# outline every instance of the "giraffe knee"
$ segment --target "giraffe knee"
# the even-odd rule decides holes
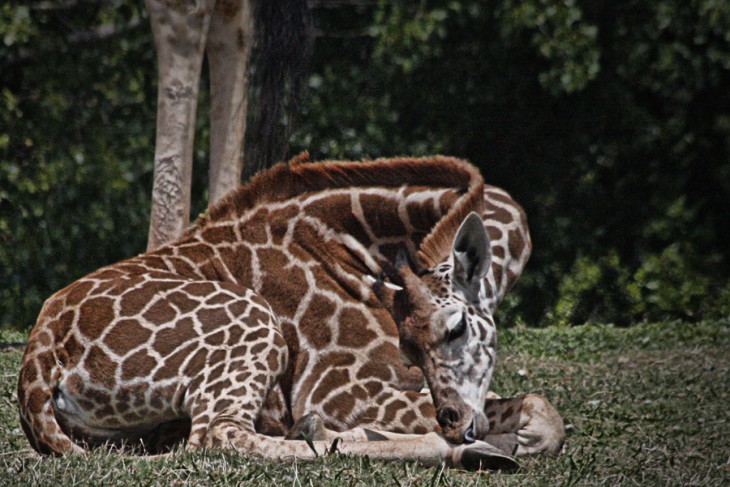
[[[565,439],[565,431],[562,418],[553,405],[543,396],[536,394],[526,394],[522,400],[522,413],[526,419],[526,423],[518,434],[520,447],[517,452],[525,454],[546,453],[550,455],[557,455],[561,452]]]

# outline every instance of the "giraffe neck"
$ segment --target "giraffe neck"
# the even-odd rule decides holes
[[[470,167],[450,158],[407,159],[361,163],[303,163],[306,154],[287,165],[283,164],[258,177],[211,209],[210,216],[200,219],[188,234],[187,240],[159,253],[180,257],[172,268],[169,263],[160,265],[183,275],[209,279],[233,281],[255,287],[259,274],[254,267],[244,267],[240,262],[249,262],[251,249],[240,249],[241,242],[260,248],[271,235],[262,232],[282,233],[282,222],[268,229],[260,222],[256,226],[249,223],[269,211],[312,205],[312,215],[329,229],[340,234],[340,240],[349,250],[349,254],[372,274],[377,274],[380,260],[392,260],[398,247],[406,247],[410,254],[418,257],[423,267],[431,267],[445,258],[452,231],[467,211],[486,204],[483,219],[490,235],[494,259],[485,281],[490,308],[492,312],[517,279],[529,256],[531,247],[524,211],[502,189],[484,185],[482,198],[478,198],[482,178]]]

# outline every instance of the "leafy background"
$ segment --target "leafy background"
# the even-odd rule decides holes
[[[314,158],[350,159],[440,153],[464,157],[479,165],[487,181],[508,189],[528,212],[535,251],[523,279],[501,312],[502,323],[536,326],[601,322],[620,325],[670,319],[693,321],[730,316],[730,237],[730,3],[723,0],[595,1],[564,0],[422,1],[315,0],[311,2],[316,30],[315,51],[291,138],[290,155],[307,148]],[[23,330],[31,327],[45,297],[93,269],[145,250],[151,189],[156,91],[155,55],[148,20],[142,0],[50,0],[3,3],[0,7],[0,327]],[[195,153],[194,213],[204,211],[208,129],[206,83],[204,79]]]

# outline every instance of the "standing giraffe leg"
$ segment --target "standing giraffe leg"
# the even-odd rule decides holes
[[[189,224],[193,144],[200,75],[205,44],[215,0],[199,0],[193,3],[183,1],[145,0],[151,21],[158,61],[158,92],[157,125],[151,219],[147,250],[153,250],[179,236]]]
[[[217,202],[220,198],[240,184],[243,162],[242,157],[247,109],[248,63],[254,36],[254,18],[252,1],[247,0],[218,0],[214,9],[206,48],[210,70],[211,96],[211,137],[209,183],[209,207]]]

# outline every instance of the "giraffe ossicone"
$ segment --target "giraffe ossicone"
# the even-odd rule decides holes
[[[478,170],[467,162],[447,157],[382,159],[373,161],[305,163],[302,155],[294,163],[277,165],[226,196],[178,240],[151,252],[102,268],[48,298],[30,335],[18,382],[21,423],[32,445],[38,452],[62,454],[107,444],[142,445],[148,451],[161,451],[184,440],[188,447],[230,447],[267,458],[313,458],[308,444],[282,438],[295,423],[309,416],[320,418],[327,439],[344,438],[340,452],[473,467],[501,462],[511,466],[510,453],[559,452],[564,436],[561,418],[541,395],[496,399],[487,395],[496,355],[496,330],[491,313],[522,271],[531,248],[524,212],[503,190],[485,185]],[[371,442],[374,431],[391,441]],[[314,446],[322,453],[328,444],[320,439]],[[430,392],[421,391],[425,377]],[[401,354],[417,366],[406,365]]]

